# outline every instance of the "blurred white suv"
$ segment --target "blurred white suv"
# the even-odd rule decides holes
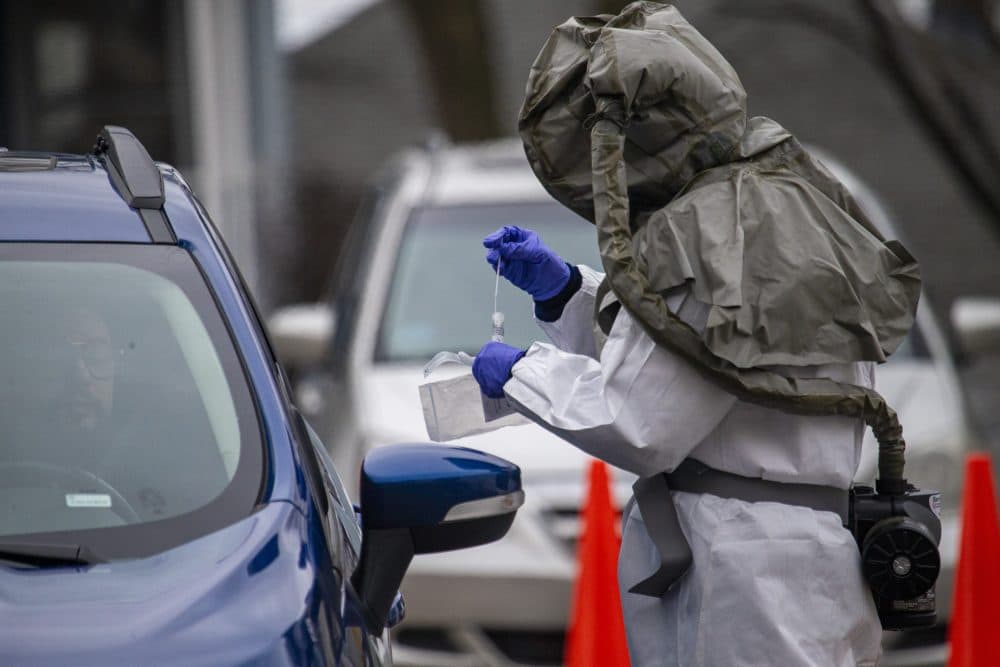
[[[328,302],[283,308],[271,318],[272,334],[281,355],[294,370],[297,399],[342,470],[355,470],[367,450],[384,444],[427,440],[418,393],[424,364],[440,350],[475,352],[489,338],[495,276],[485,263],[481,238],[501,226],[511,224],[533,229],[566,260],[600,268],[595,228],[550,198],[532,174],[517,140],[486,144],[411,151],[398,158],[376,182],[357,219]],[[575,546],[588,457],[532,423],[467,438],[458,443],[501,455],[521,465],[526,502],[505,539],[477,549],[424,557],[409,570],[402,589],[412,611],[396,636],[395,657],[399,665],[466,667],[561,664],[563,638],[575,568]],[[938,585],[940,618],[948,616],[956,539],[955,514],[964,456],[970,437],[957,379],[931,308],[922,302],[914,332],[890,362],[877,370],[877,386],[902,417],[907,443],[907,477],[923,488],[939,488],[944,494],[943,574]],[[506,315],[506,341],[521,347],[546,338],[533,321],[531,298],[501,281],[500,308]],[[886,655],[886,664],[933,664],[943,649],[943,630],[905,637],[899,651]],[[846,183],[879,226],[895,237],[888,216],[874,195],[830,156],[820,158]],[[857,479],[870,482],[875,473],[876,445],[869,438]],[[630,494],[631,474],[615,470],[613,493],[620,508]]]

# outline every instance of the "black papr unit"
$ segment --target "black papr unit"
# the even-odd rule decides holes
[[[934,625],[936,618],[935,586],[940,570],[939,544],[941,535],[940,510],[940,494],[936,491],[923,491],[907,484],[903,494],[880,493],[869,486],[856,486],[852,489],[849,526],[860,548],[863,574],[871,588],[883,628],[893,630]]]

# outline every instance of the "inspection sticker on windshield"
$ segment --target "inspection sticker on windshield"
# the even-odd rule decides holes
[[[102,494],[74,493],[76,494],[65,494],[67,508],[112,508],[112,502],[110,495]]]

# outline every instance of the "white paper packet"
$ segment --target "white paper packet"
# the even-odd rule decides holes
[[[435,378],[419,386],[419,391],[426,427],[431,440],[442,442],[476,434],[492,431],[503,427],[529,423],[528,419],[516,412],[507,398],[493,399],[482,394],[466,359],[472,360],[468,355],[456,355],[452,353],[439,353],[425,368],[425,376],[429,375]],[[448,368],[438,368],[447,363]]]

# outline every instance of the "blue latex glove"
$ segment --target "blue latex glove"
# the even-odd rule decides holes
[[[500,398],[504,396],[503,386],[511,377],[511,368],[527,351],[502,343],[492,341],[485,344],[476,356],[473,363],[472,372],[480,387],[483,394],[491,398]]]
[[[500,272],[502,276],[521,289],[527,292],[537,301],[543,301],[558,295],[570,280],[570,271],[568,265],[555,253],[547,248],[535,232],[514,226],[506,226],[484,238],[483,245],[488,249],[486,259],[495,272],[500,259]]]

